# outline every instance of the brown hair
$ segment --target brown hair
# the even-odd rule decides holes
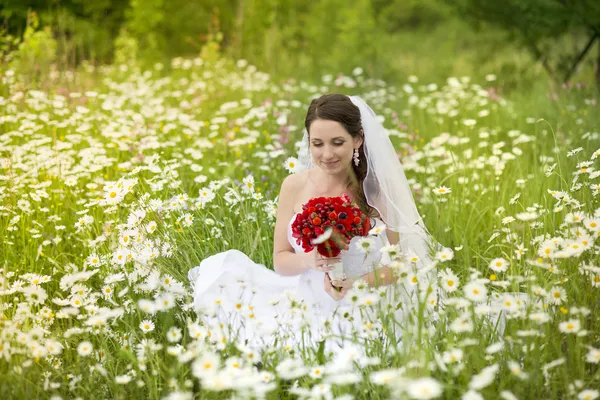
[[[308,133],[308,137],[310,142],[310,126],[316,119],[327,120],[332,120],[340,123],[344,128],[353,138],[362,136],[361,132],[362,126],[361,121],[360,110],[351,100],[348,96],[341,94],[327,94],[312,100],[307,112],[305,120],[305,127]],[[363,143],[359,148],[359,154],[360,162],[358,166],[351,162],[351,171],[347,183],[347,188],[354,182],[356,186],[357,203],[361,210],[367,215],[373,217],[377,216],[377,211],[367,203],[363,187],[363,182],[367,174],[367,165],[366,156],[363,149],[364,141],[363,137]]]

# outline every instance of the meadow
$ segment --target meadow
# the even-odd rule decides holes
[[[600,235],[599,107],[597,91],[580,84],[549,91],[542,85],[505,97],[498,85],[503,76],[454,77],[438,82],[424,82],[414,75],[398,86],[367,78],[359,67],[349,75],[327,74],[318,82],[274,79],[243,60],[175,58],[170,65],[157,64],[145,69],[119,64],[51,74],[41,90],[32,90],[17,70],[3,70],[0,91],[0,367],[1,398],[121,398],[414,399],[597,399],[600,385],[600,268],[597,239]],[[356,308],[376,310],[374,320],[336,351],[326,351],[322,345],[293,347],[276,345],[260,351],[236,340],[225,324],[195,312],[187,272],[207,256],[235,247],[257,262],[272,267],[272,244],[279,186],[286,175],[293,173],[306,110],[313,96],[333,92],[361,95],[383,118],[409,179],[418,206],[428,228],[445,249],[436,255],[437,291],[424,291],[411,324],[400,328],[378,308],[377,289],[355,288]],[[300,329],[310,320],[295,302],[288,301]],[[398,284],[411,285],[411,275],[404,274]],[[401,341],[387,333],[402,329]],[[244,304],[243,318],[252,318]]]

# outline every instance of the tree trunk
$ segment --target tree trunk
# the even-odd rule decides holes
[[[600,91],[600,41],[598,41],[598,47],[597,45],[598,51],[598,55],[596,63],[596,67],[595,74],[596,82],[598,90]]]
[[[587,44],[583,50],[576,58],[572,66],[567,73],[564,78],[563,83],[567,83],[570,78],[575,71],[577,67],[580,63],[585,57],[587,53],[591,48],[593,44],[600,35],[600,34],[596,33],[594,33],[589,40]]]
[[[238,59],[242,58],[243,52],[243,40],[244,22],[245,0],[239,0],[237,9],[236,13],[235,28],[235,33],[234,48]]]

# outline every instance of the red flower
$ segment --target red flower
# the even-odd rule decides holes
[[[354,236],[362,236],[366,235],[370,227],[368,218],[361,212],[360,208],[351,202],[349,196],[345,195],[338,197],[318,197],[312,199],[302,206],[303,212],[297,215],[292,225],[292,235],[307,253],[316,247],[318,252],[327,257],[336,257]],[[313,244],[313,241],[326,232],[328,227],[334,229],[330,236],[323,243]]]

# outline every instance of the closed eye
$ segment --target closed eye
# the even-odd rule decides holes
[[[345,143],[343,142],[336,142],[334,143],[333,144],[333,145],[337,146],[341,146]],[[313,143],[313,146],[316,147],[321,147],[324,145],[321,143]]]

